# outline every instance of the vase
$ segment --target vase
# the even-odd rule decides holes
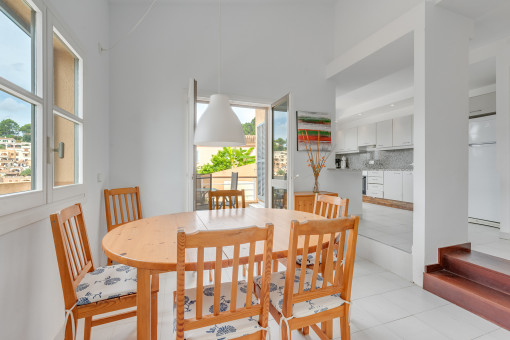
[[[318,174],[316,175],[314,175],[315,180],[313,190],[314,193],[318,193],[319,191],[319,184],[318,180],[319,176]]]

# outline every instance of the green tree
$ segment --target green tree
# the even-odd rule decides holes
[[[197,172],[201,174],[205,174],[212,173],[233,168],[254,163],[257,160],[255,156],[251,155],[253,148],[244,149],[242,148],[238,148],[225,147],[221,150],[219,150],[217,154],[211,157],[211,163],[204,164],[203,166],[199,168]]]
[[[31,124],[26,124],[19,128],[19,132],[23,133],[22,134],[22,141],[25,142],[31,142]]]
[[[22,176],[31,176],[31,170],[29,167],[28,169],[24,170],[19,174]]]
[[[274,140],[274,151],[283,151],[287,150],[286,146],[287,142],[286,139],[281,138],[277,138],[279,139]]]
[[[6,148],[4,144],[0,144],[0,149],[6,149]]]
[[[256,135],[255,118],[252,118],[254,119],[250,122],[242,124],[242,127],[245,135]]]
[[[19,126],[14,120],[10,119],[5,119],[0,122],[0,136],[10,137],[14,137],[19,134]]]

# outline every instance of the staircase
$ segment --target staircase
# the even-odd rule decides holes
[[[424,289],[478,315],[510,331],[510,261],[471,250],[470,243],[439,249],[439,264],[426,266],[423,284]]]

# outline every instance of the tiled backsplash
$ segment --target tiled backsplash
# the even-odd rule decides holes
[[[388,150],[386,151],[380,150],[348,154],[337,154],[335,159],[341,159],[342,156],[345,156],[347,160],[347,168],[354,169],[392,169],[413,170],[413,149],[404,149],[400,150]],[[374,164],[368,163],[373,159]]]

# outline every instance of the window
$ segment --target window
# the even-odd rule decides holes
[[[83,61],[76,49],[76,45],[40,0],[0,0],[0,213],[0,217],[9,214],[53,202],[82,193],[82,142],[83,130],[82,93],[82,78]],[[43,46],[52,46],[44,50]],[[42,37],[48,37],[46,42]]]

